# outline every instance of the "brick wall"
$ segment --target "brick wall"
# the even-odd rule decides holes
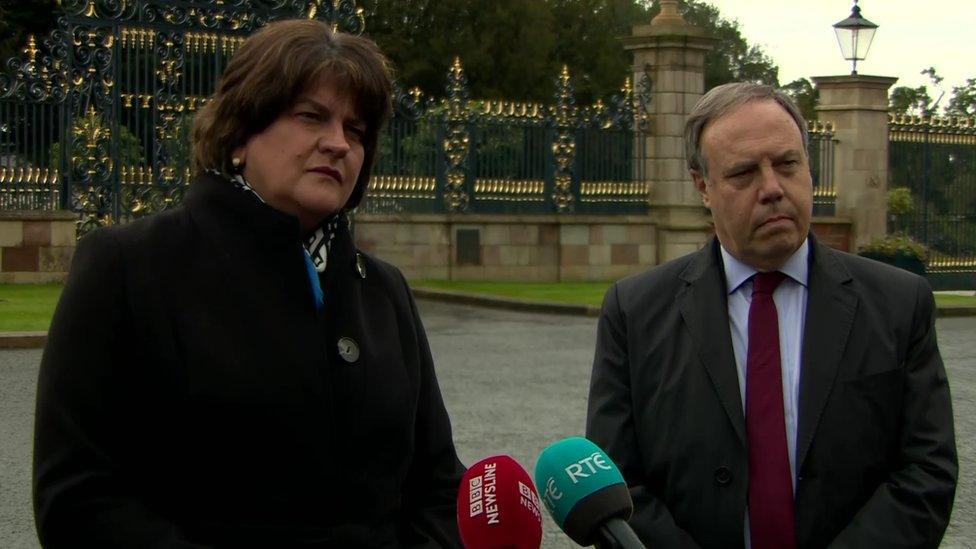
[[[63,281],[67,273],[76,244],[75,227],[76,215],[70,212],[0,211],[0,283],[43,283]]]

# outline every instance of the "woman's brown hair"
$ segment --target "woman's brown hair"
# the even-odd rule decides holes
[[[193,132],[193,170],[198,173],[212,168],[230,174],[234,171],[231,161],[232,151],[266,128],[295,103],[298,97],[323,78],[333,79],[354,100],[356,113],[366,124],[364,143],[364,161],[356,186],[344,209],[353,209],[359,204],[368,185],[380,131],[392,114],[392,79],[388,61],[373,41],[366,38],[334,31],[328,24],[313,20],[285,20],[271,23],[246,39],[229,63],[221,77],[213,97],[196,116]]]

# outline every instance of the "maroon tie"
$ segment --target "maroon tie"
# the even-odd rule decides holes
[[[752,549],[787,549],[796,547],[794,508],[791,473],[787,444],[783,399],[777,310],[771,294],[786,276],[781,272],[757,273],[753,281],[754,287],[749,311],[748,332],[748,346],[745,414],[749,464],[749,521]]]

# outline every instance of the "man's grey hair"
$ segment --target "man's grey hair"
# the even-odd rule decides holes
[[[703,177],[707,177],[707,163],[702,153],[700,140],[706,126],[734,109],[750,102],[770,100],[780,105],[795,120],[800,132],[805,155],[807,153],[808,137],[807,124],[797,106],[790,96],[772,86],[752,83],[728,83],[709,90],[696,104],[685,123],[684,134],[687,161],[689,169],[701,172]]]

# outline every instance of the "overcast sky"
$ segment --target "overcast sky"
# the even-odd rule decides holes
[[[895,86],[905,85],[913,87],[927,83],[927,77],[919,74],[922,69],[933,65],[945,80],[942,85],[948,97],[953,86],[962,85],[967,78],[976,78],[976,0],[860,0],[863,17],[879,25],[866,60],[858,63],[858,74],[899,77]],[[705,0],[717,7],[725,19],[738,19],[742,33],[750,44],[760,45],[778,66],[780,83],[785,84],[802,77],[849,74],[852,66],[842,58],[832,26],[850,14],[853,0]],[[931,97],[938,97],[937,90]]]

